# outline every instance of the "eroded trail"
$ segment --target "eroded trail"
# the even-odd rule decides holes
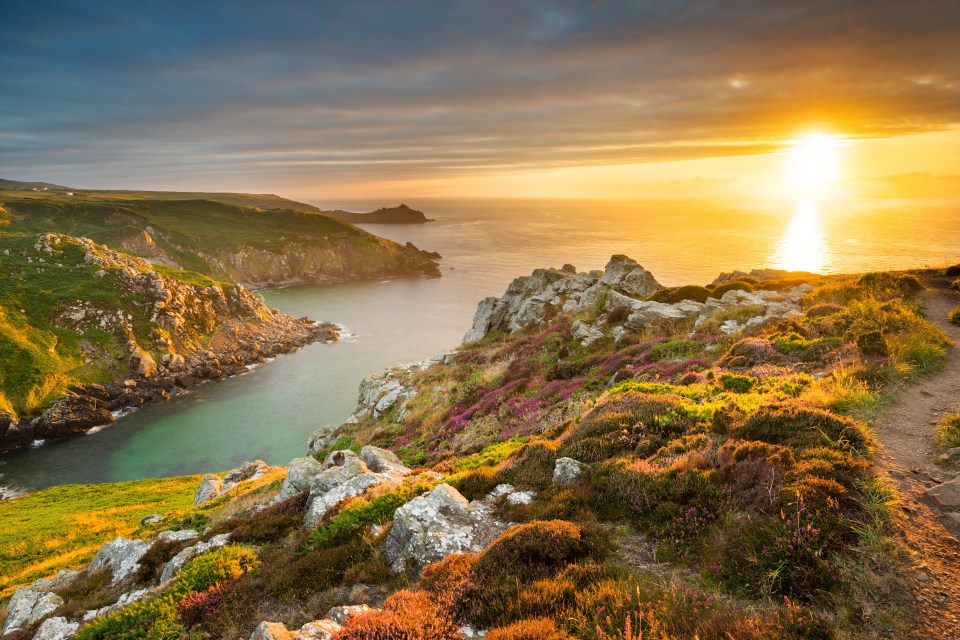
[[[960,350],[956,347],[950,350],[940,371],[898,391],[896,403],[885,409],[876,422],[876,435],[881,447],[878,463],[894,483],[901,495],[902,523],[909,556],[908,568],[912,594],[916,607],[914,619],[908,622],[909,638],[938,639],[960,639],[960,542],[957,535],[960,530],[960,513],[943,511],[924,495],[927,490],[960,475],[958,465],[938,465],[935,461],[938,452],[934,443],[935,426],[944,415],[960,410]],[[942,277],[932,276],[925,281],[930,290],[924,294],[923,302],[928,318],[947,333],[956,344],[960,345],[960,329],[947,321],[948,312],[960,302],[960,296],[950,291]]]

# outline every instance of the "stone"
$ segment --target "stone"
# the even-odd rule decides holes
[[[308,441],[308,449],[310,453],[316,453],[327,449],[332,446],[336,439],[335,432],[337,427],[333,425],[323,425],[312,434]]]
[[[332,607],[326,614],[326,619],[330,620],[340,625],[344,625],[349,618],[374,611],[372,608],[364,604],[358,605]]]
[[[7,605],[7,617],[3,630],[3,636],[26,628],[53,612],[64,603],[63,599],[56,594],[22,586],[17,588]]]
[[[207,541],[186,548],[177,553],[164,567],[160,579],[160,584],[165,583],[177,574],[193,558],[213,550],[227,545],[230,541],[230,534],[225,533],[214,536]]]
[[[137,540],[129,540],[121,536],[104,544],[98,551],[90,565],[88,571],[92,572],[108,568],[112,573],[111,584],[116,584],[134,575],[140,566],[139,561],[153,543]]]
[[[583,473],[587,466],[580,462],[572,458],[566,457],[561,457],[556,460],[553,475],[553,482],[557,484],[573,484],[577,482],[581,479]]]
[[[295,636],[293,632],[289,631],[282,623],[263,621],[256,628],[250,636],[250,640],[293,640]]]
[[[41,624],[32,640],[65,640],[71,637],[79,630],[80,624],[77,622],[72,622],[63,617],[53,617],[46,620]]]
[[[317,620],[318,621],[309,622],[302,626],[295,636],[295,640],[331,640],[334,634],[341,629],[341,625],[332,620],[327,619]]]
[[[958,477],[926,490],[925,494],[936,506],[945,511],[953,511],[960,510],[960,477]]]
[[[194,506],[198,506],[215,498],[222,493],[224,484],[223,480],[219,476],[212,474],[206,474],[200,483],[195,494],[194,502]]]
[[[506,500],[508,504],[516,506],[519,505],[530,505],[533,501],[535,496],[534,492],[526,491],[512,493],[507,496]]]
[[[190,539],[199,537],[199,534],[196,530],[188,529],[186,530],[170,530],[161,532],[156,539],[159,542],[175,542],[185,541]]]
[[[149,525],[156,524],[164,520],[163,516],[159,514],[151,514],[141,519],[141,525]]]
[[[629,296],[642,299],[662,288],[650,272],[644,269],[634,260],[622,254],[611,256],[605,268],[601,283],[611,288],[616,289]]]
[[[280,491],[274,502],[279,502],[290,498],[309,488],[314,478],[325,470],[325,465],[311,456],[295,458],[288,463],[288,472]]]
[[[95,610],[89,610],[84,614],[83,619],[85,621],[91,620],[97,617],[101,617],[106,616],[128,605],[141,599],[151,591],[148,587],[143,589],[135,590],[122,594],[115,603]]]
[[[405,475],[409,473],[410,469],[402,464],[399,458],[392,451],[369,445],[362,447],[359,457],[367,466],[370,470],[376,473],[388,473],[395,472]]]
[[[946,463],[951,463],[960,460],[960,447],[954,447],[948,449],[938,457],[940,461]]]
[[[465,335],[463,339],[463,344],[469,344],[483,339],[490,331],[492,322],[491,321],[499,299],[495,297],[487,297],[480,301],[474,316],[471,328]]]
[[[581,345],[588,346],[604,337],[603,331],[596,327],[591,326],[580,320],[576,320],[571,327],[571,336],[575,339],[579,341]]]
[[[354,476],[330,489],[322,493],[311,490],[311,494],[304,520],[305,526],[310,529],[318,525],[329,510],[347,498],[361,495],[370,487],[381,483],[384,478],[380,475],[367,471]]]
[[[262,460],[259,459],[246,462],[239,467],[232,470],[225,475],[224,480],[225,483],[238,483],[256,479],[261,477],[267,473],[270,469],[269,465]]]
[[[437,561],[453,553],[480,552],[505,526],[494,518],[490,507],[480,502],[470,503],[449,484],[440,484],[427,494],[417,497],[399,508],[394,514],[393,523],[384,543],[384,551],[393,571],[400,572],[411,566],[419,570],[426,564]]]

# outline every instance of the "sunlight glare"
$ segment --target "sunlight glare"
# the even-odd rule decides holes
[[[840,177],[840,149],[843,145],[842,139],[833,135],[818,133],[800,137],[792,142],[789,157],[788,176],[800,193],[807,197],[821,194],[828,186]]]
[[[826,264],[826,249],[823,231],[820,224],[818,202],[810,200],[797,202],[792,218],[779,243],[774,256],[774,267],[791,271],[804,271],[820,273]]]

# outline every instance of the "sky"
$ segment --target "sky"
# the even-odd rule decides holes
[[[774,176],[792,139],[812,131],[842,136],[848,183],[871,193],[960,192],[960,4],[954,0],[786,1],[762,0],[623,2],[435,1],[219,1],[201,2],[118,0],[71,2],[4,0],[0,26],[0,178],[51,181],[80,188],[126,188],[266,192],[298,197],[432,196],[627,197],[649,194],[775,189]]]

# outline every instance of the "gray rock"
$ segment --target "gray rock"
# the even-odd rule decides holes
[[[230,538],[229,534],[221,534],[211,537],[210,540],[185,548],[178,553],[165,565],[160,578],[160,584],[165,583],[181,571],[184,566],[193,558],[218,548],[225,546],[230,543]]]
[[[116,584],[132,576],[140,568],[139,561],[153,543],[137,540],[129,540],[121,536],[103,545],[98,551],[90,565],[88,571],[92,572],[108,568],[112,573],[111,584]]]
[[[492,320],[499,299],[495,297],[486,297],[479,303],[473,319],[471,328],[465,335],[463,339],[464,345],[482,340],[491,330]]]
[[[106,616],[128,605],[141,599],[151,591],[145,587],[144,589],[134,590],[121,595],[114,604],[103,607],[99,609],[86,611],[83,617],[83,621],[88,621],[98,617]]]
[[[960,510],[960,477],[958,477],[926,490],[925,494],[936,506],[945,511],[955,511]]]
[[[535,497],[535,493],[528,491],[521,491],[509,494],[506,499],[507,503],[511,505],[528,505],[532,503]]]
[[[347,449],[332,451],[326,458],[323,465],[327,468],[335,466],[342,466],[349,460],[358,458],[357,454],[351,450]]]
[[[325,465],[311,456],[292,459],[288,466],[288,472],[280,491],[274,501],[279,502],[290,498],[309,488],[314,478],[325,470]]]
[[[327,613],[325,617],[339,625],[345,624],[348,619],[352,617],[374,611],[372,608],[364,604],[358,605],[332,607]]]
[[[587,466],[580,462],[572,458],[566,457],[561,457],[556,460],[553,476],[553,482],[557,484],[573,484],[577,482],[581,479],[583,473]]]
[[[71,637],[79,630],[80,624],[77,622],[72,622],[63,617],[54,617],[46,620],[41,624],[32,640],[65,640]]]
[[[367,466],[370,470],[376,473],[398,473],[402,475],[406,475],[410,472],[409,468],[403,465],[399,458],[392,451],[369,445],[362,447],[359,457]]]
[[[145,517],[140,521],[141,525],[147,525],[156,524],[164,520],[163,516],[159,514],[152,514]]]
[[[606,265],[603,278],[601,279],[602,283],[627,295],[636,298],[644,298],[662,288],[650,272],[644,269],[635,260],[623,255],[614,255]]]
[[[332,620],[327,619],[323,619],[307,623],[301,627],[294,637],[294,640],[330,640],[336,632],[341,629],[341,625]]]
[[[330,489],[321,493],[311,490],[311,494],[304,520],[305,526],[310,529],[318,525],[329,510],[344,500],[353,497],[363,494],[367,489],[383,482],[384,476],[367,471],[354,476]]]
[[[409,566],[419,568],[455,553],[478,552],[503,529],[504,525],[494,518],[490,507],[480,502],[471,504],[450,485],[440,484],[429,493],[412,500],[398,509],[395,513],[392,526],[384,544],[387,559],[395,573],[402,571]]]
[[[68,570],[61,570],[52,578],[42,578],[35,581],[30,587],[34,589],[44,591],[50,591],[70,584],[84,573],[82,571]]]
[[[315,453],[327,449],[332,446],[336,439],[334,433],[337,427],[333,425],[323,425],[312,434],[308,441],[308,449],[310,453]]]
[[[954,447],[948,449],[937,458],[942,462],[947,463],[951,463],[960,460],[960,447]]]
[[[195,530],[190,529],[186,530],[170,530],[161,532],[157,537],[156,540],[160,542],[179,542],[199,537],[199,533]]]
[[[266,474],[270,469],[269,465],[262,460],[258,459],[253,461],[249,461],[227,473],[224,478],[224,483],[232,483],[234,484],[259,478]]]
[[[27,587],[18,587],[7,604],[7,618],[3,630],[3,635],[19,631],[40,620],[54,611],[65,602],[56,594]]]
[[[216,498],[223,493],[224,482],[219,476],[212,474],[207,474],[200,483],[195,494],[194,503],[194,507]]]
[[[581,345],[588,346],[604,337],[603,331],[596,327],[587,324],[581,320],[576,320],[571,327],[571,336],[575,339],[579,341]]]

